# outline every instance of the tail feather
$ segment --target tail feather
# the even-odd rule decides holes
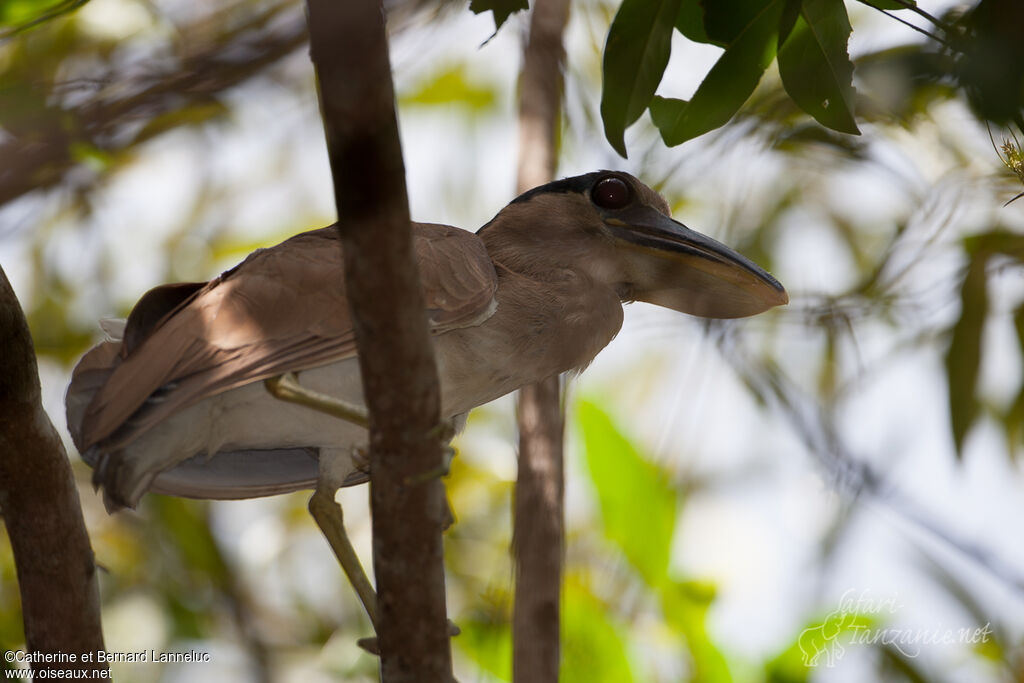
[[[89,448],[83,440],[84,422],[87,409],[94,396],[103,386],[112,372],[120,363],[121,340],[106,340],[87,352],[73,370],[71,381],[65,397],[67,426],[75,444],[84,459]]]

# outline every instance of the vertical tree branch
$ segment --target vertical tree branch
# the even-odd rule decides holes
[[[442,453],[438,431],[440,408],[438,382],[411,237],[406,190],[383,14],[378,0],[308,0],[312,60],[316,68],[344,254],[345,280],[355,328],[364,392],[370,416],[371,497],[374,563],[378,594],[378,634],[384,683],[451,681],[451,655],[445,607],[442,533],[445,505],[443,486],[439,478],[420,476],[442,468]]]
[[[521,389],[518,402],[519,444],[519,471],[516,489],[513,543],[516,571],[513,635],[513,680],[517,683],[552,683],[558,680],[560,657],[560,601],[564,543],[563,415],[561,408],[559,380],[557,376]],[[556,169],[555,139],[558,130],[564,58],[563,35],[568,16],[569,0],[536,0],[531,18],[529,39],[525,47],[521,84],[520,115],[520,154],[517,183],[520,192],[552,180]]]
[[[101,627],[99,598],[94,557],[80,509],[79,498],[63,444],[41,404],[41,392],[33,343],[24,314],[4,273],[0,267],[0,506],[12,547],[20,591],[27,649],[32,653],[76,653],[76,662],[33,663],[32,670],[106,671],[107,665],[81,661],[80,655],[104,649]]]

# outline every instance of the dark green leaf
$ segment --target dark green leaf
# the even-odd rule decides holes
[[[624,138],[625,129],[638,119],[650,102],[660,82],[670,55],[672,30],[678,15],[681,0],[624,0],[612,22],[604,50],[601,112],[607,140],[623,157],[627,156]]]
[[[711,2],[707,0],[701,0],[701,4],[704,10],[704,26],[707,34],[712,42],[723,47],[732,45],[756,18],[766,10],[771,10],[771,6],[776,3],[771,0],[715,0]]]
[[[780,19],[778,38],[778,45],[782,45],[790,34],[800,14],[802,2],[802,0],[786,0]]]
[[[975,393],[978,374],[980,366],[983,330],[988,307],[986,280],[986,269],[989,253],[983,251],[973,254],[961,289],[961,311],[959,319],[953,328],[951,341],[945,360],[947,373],[951,424],[957,455],[961,457],[964,438],[978,416],[978,403]]]
[[[579,403],[577,410],[584,438],[588,470],[597,492],[606,537],[618,546],[627,559],[650,586],[659,586],[667,580],[669,556],[678,507],[678,499],[663,470],[643,459],[602,410],[594,404],[586,401]]]
[[[769,0],[745,25],[706,76],[690,101],[655,97],[650,104],[651,117],[667,145],[674,146],[724,125],[736,112],[754,90],[764,71],[774,58],[779,20],[785,0]]]
[[[847,43],[852,30],[842,0],[804,0],[799,14],[791,31],[780,46],[778,54],[780,75],[787,92],[800,107],[823,125],[843,133],[859,134],[853,113],[855,95],[852,83],[853,65],[848,56]]]
[[[956,46],[961,54],[956,66],[956,75],[975,114],[1000,126],[1015,124],[1018,129],[1024,128],[1024,3],[1019,0],[980,0],[958,23],[958,28],[963,34],[957,38]]]
[[[683,35],[692,41],[704,43],[710,43],[711,41],[704,28],[704,9],[702,0],[682,0],[680,5],[675,24],[675,28]]]
[[[470,10],[477,14],[489,11],[493,12],[496,33],[512,13],[528,9],[528,0],[471,0],[470,5]]]

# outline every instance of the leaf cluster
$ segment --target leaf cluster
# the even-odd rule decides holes
[[[846,47],[852,29],[842,0],[726,0],[710,2],[703,0],[624,0],[612,23],[604,51],[601,108],[606,138],[621,155],[626,156],[624,131],[648,109],[666,145],[675,146],[726,124],[749,98],[767,68],[776,60],[787,94],[805,112],[826,127],[846,134],[860,134],[854,116],[853,66]],[[674,30],[692,41],[722,47],[722,53],[689,101],[655,95],[668,64]]]

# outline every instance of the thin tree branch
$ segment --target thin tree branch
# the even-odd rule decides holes
[[[1020,594],[1024,594],[1024,578],[1017,569],[977,543],[953,532],[937,522],[895,483],[881,475],[869,464],[869,460],[856,456],[844,442],[838,432],[832,408],[810,399],[777,365],[753,358],[743,350],[734,335],[724,326],[714,324],[711,328],[717,333],[716,343],[723,356],[759,399],[779,410],[788,421],[796,434],[829,475],[836,490],[850,498],[872,502],[931,535],[976,564]]]
[[[64,104],[61,97],[51,97],[46,113],[30,136],[7,135],[0,144],[0,206],[23,195],[64,182],[70,172],[81,164],[69,151],[72,143],[80,143],[107,154],[115,154],[157,136],[175,123],[153,124],[164,115],[218,102],[224,92],[265,71],[266,67],[290,54],[305,42],[307,35],[304,19],[297,13],[286,13],[288,3],[280,2],[259,13],[241,26],[232,28],[214,37],[205,49],[191,53],[175,55],[166,72],[140,74],[112,71],[90,82],[79,80],[73,83],[36,83],[28,85],[50,95],[49,91],[72,92],[76,95]],[[181,31],[189,35],[193,27],[185,26]],[[85,94],[86,85],[95,92]],[[130,68],[136,72],[139,66],[131,64]]]
[[[451,682],[451,654],[445,606],[442,535],[446,509],[443,485],[437,477],[417,478],[443,467],[442,448],[436,432],[440,421],[439,389],[416,262],[413,253],[403,165],[383,16],[379,0],[308,0],[312,60],[316,68],[343,247],[345,279],[358,347],[363,386],[370,417],[370,458],[374,564],[378,593],[377,624],[383,682]]]
[[[20,591],[26,643],[29,652],[76,654],[76,662],[33,663],[32,670],[66,670],[106,672],[106,664],[82,661],[82,654],[103,650],[99,598],[94,557],[81,512],[78,494],[63,444],[42,406],[36,358],[26,319],[2,268],[0,268],[0,507],[12,547]]]
[[[926,11],[921,9],[916,3],[909,0],[895,0],[897,3],[902,5],[904,9],[907,9],[923,18],[942,30],[948,35],[952,34],[954,30],[952,26],[932,15]]]
[[[870,0],[859,0],[864,4],[915,31],[924,35],[950,49],[955,51],[958,49],[945,39],[922,28],[886,10],[871,3]],[[946,25],[925,12],[921,11],[916,12],[925,17],[942,30],[948,35],[951,33],[951,28]],[[906,8],[917,10],[916,6],[907,3]]]
[[[513,543],[516,583],[513,613],[513,681],[517,683],[555,683],[558,679],[560,659],[560,603],[564,546],[564,487],[563,442],[564,420],[558,376],[521,388],[518,399],[519,447],[519,471],[516,489]],[[556,169],[556,137],[558,132],[564,58],[563,35],[569,12],[569,0],[536,0],[531,17],[529,39],[524,49],[520,106],[520,153],[517,184],[520,192],[552,180]]]

